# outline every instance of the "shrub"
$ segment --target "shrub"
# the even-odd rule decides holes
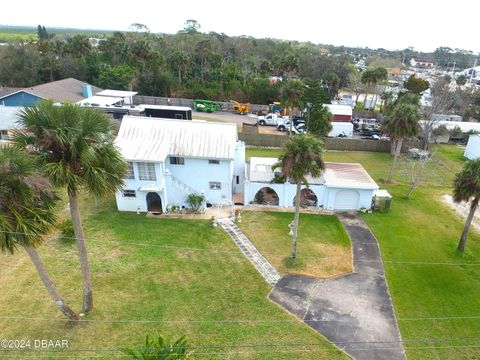
[[[75,236],[72,221],[71,219],[65,219],[64,221],[60,223],[59,228],[61,232],[61,236],[63,241],[66,242],[73,242]]]
[[[199,212],[200,208],[205,200],[205,196],[200,194],[192,193],[188,195],[186,199],[187,204],[192,208],[194,212]]]
[[[182,336],[173,343],[169,340],[159,336],[156,342],[150,339],[148,335],[147,336],[145,342],[142,346],[132,349],[125,348],[120,350],[125,354],[130,356],[130,358],[140,360],[151,360],[155,359],[164,360],[180,360],[189,358],[190,350],[190,346],[187,342],[185,336]]]

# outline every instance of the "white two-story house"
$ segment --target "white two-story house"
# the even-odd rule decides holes
[[[129,172],[123,188],[116,193],[116,202],[119,211],[164,212],[171,206],[187,207],[186,198],[191,193],[204,194],[207,204],[233,204],[233,193],[243,193],[245,170],[245,146],[243,142],[238,141],[236,124],[151,118],[134,116],[124,116],[115,143],[129,165]]]

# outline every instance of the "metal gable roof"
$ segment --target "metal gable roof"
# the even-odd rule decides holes
[[[354,188],[365,189],[378,189],[378,186],[366,171],[360,163],[343,163],[325,162],[325,170],[323,174],[324,179],[327,186],[332,187]]]
[[[162,119],[149,117],[129,116],[124,116],[115,144],[119,147],[125,159],[133,161],[140,161],[163,162],[168,155],[176,156],[221,159],[233,159],[237,137],[237,130],[235,124],[168,119]]]

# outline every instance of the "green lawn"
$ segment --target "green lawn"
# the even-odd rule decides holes
[[[88,349],[108,349],[114,352],[82,352],[83,356],[103,355],[104,360],[114,358],[120,354],[115,349],[127,346],[141,346],[145,335],[159,333],[171,338],[185,334],[193,345],[216,345],[290,343],[312,343],[321,344],[309,348],[317,350],[309,353],[283,352],[303,350],[298,347],[278,347],[272,351],[270,347],[200,349],[194,358],[291,359],[293,355],[303,359],[345,358],[343,354],[336,350],[315,332],[268,300],[267,296],[270,288],[236,247],[231,239],[219,228],[213,228],[209,221],[169,219],[148,219],[143,215],[117,212],[112,201],[94,206],[93,200],[85,200],[83,210],[90,213],[85,222],[94,282],[95,308],[88,320],[114,320],[114,322],[94,322],[72,326],[65,322],[49,298],[29,260],[21,253],[15,256],[0,255],[1,274],[0,279],[0,339],[69,339],[69,350]],[[75,245],[67,241],[53,240],[39,250],[55,282],[69,304],[75,309],[79,309],[81,302],[81,283]],[[268,320],[265,322],[228,322],[228,320]],[[79,353],[74,353],[63,358],[72,358]],[[115,322],[118,320],[135,320],[132,322]],[[19,354],[17,358],[27,358],[26,354]],[[22,317],[16,320],[1,317]]]
[[[0,28],[0,43],[15,43],[20,42],[33,41],[37,39],[37,35],[33,33],[11,33],[3,31]]]
[[[467,245],[468,250],[465,256],[458,256],[455,250],[462,228],[463,222],[441,202],[441,195],[448,193],[448,189],[438,189],[424,188],[415,193],[414,198],[410,200],[405,199],[404,194],[406,190],[403,186],[393,186],[388,188],[394,197],[390,212],[384,213],[365,214],[364,218],[379,241],[389,286],[403,339],[451,339],[480,337],[480,319],[454,319],[432,320],[423,319],[407,321],[401,319],[433,317],[456,317],[480,315],[480,235],[472,230]],[[478,358],[480,354],[478,349],[447,349],[430,350],[407,350],[410,359],[443,359]],[[433,346],[448,345],[478,345],[478,342],[456,341],[449,343],[441,343]],[[432,346],[432,343],[419,343],[415,342],[405,346]]]
[[[245,211],[242,214],[242,221],[239,225],[249,238],[262,253],[282,275],[291,272],[302,273],[324,278],[352,271],[352,257],[350,240],[345,230],[336,216],[329,215],[301,214],[297,251],[298,259],[294,267],[289,263],[288,259],[291,253],[291,238],[288,234],[289,230],[288,225],[293,219],[293,213]]]

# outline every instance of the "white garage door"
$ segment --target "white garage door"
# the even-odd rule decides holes
[[[341,190],[336,193],[335,200],[334,210],[355,210],[358,208],[359,198],[359,194],[357,191],[353,190]]]

